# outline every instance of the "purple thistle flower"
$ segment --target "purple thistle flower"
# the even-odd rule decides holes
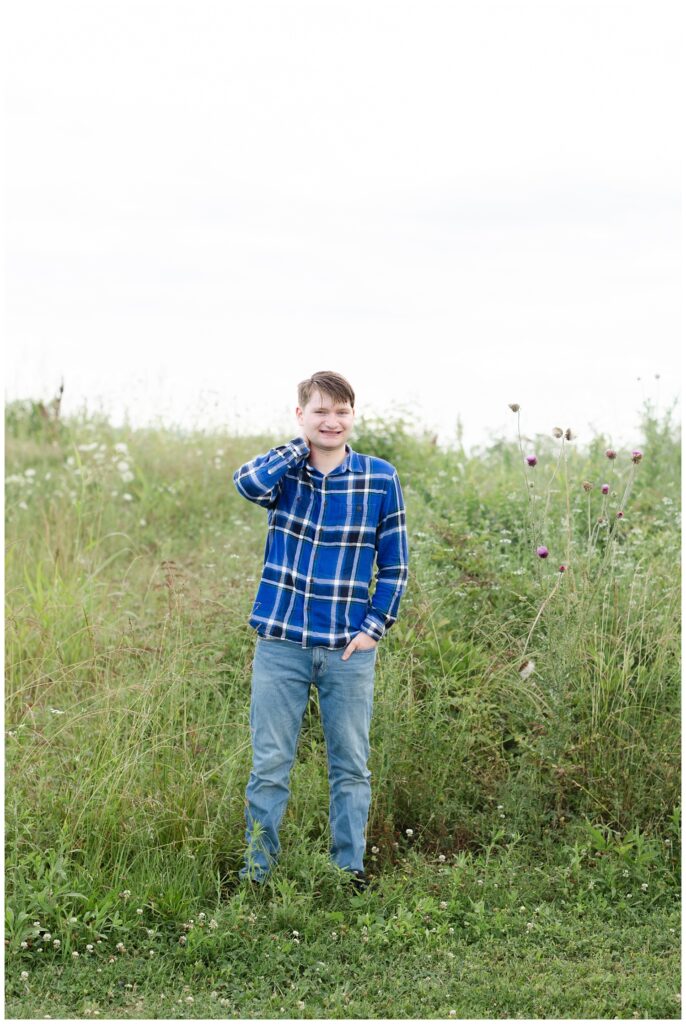
[[[549,552],[546,546],[541,545],[537,549],[537,553],[539,557],[544,558],[548,557]]]
[[[526,457],[526,462],[527,460],[528,465],[532,467],[536,465],[538,460],[536,456],[532,454]]]
[[[631,454],[632,460],[635,464],[639,463],[643,457],[643,453],[639,450],[633,450]]]
[[[624,517],[624,513],[622,510],[618,510],[616,514],[616,518],[619,519],[625,518]]]
[[[607,458],[611,460],[615,459],[617,454],[615,450],[611,449],[607,449],[605,454]]]
[[[605,483],[601,486],[601,490],[603,494],[608,494],[610,490],[610,485],[606,483]]]
[[[562,573],[566,571],[567,567],[565,564],[561,564],[559,567],[559,572]]]

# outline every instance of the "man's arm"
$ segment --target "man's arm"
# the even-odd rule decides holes
[[[306,458],[310,450],[307,441],[301,437],[297,437],[286,444],[274,447],[267,453],[259,456],[240,467],[232,476],[239,494],[252,502],[268,508],[275,504],[283,486],[283,478],[289,467]]]
[[[408,579],[409,561],[405,506],[399,476],[395,473],[389,482],[382,504],[381,516],[376,535],[376,558],[377,566],[375,591],[369,602],[366,616],[359,629],[378,641],[396,620],[401,598],[406,588]]]

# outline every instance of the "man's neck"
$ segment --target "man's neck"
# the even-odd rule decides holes
[[[329,453],[321,453],[315,449],[310,449],[310,454],[308,459],[308,463],[325,475],[329,473],[345,460],[347,453],[347,449],[344,445],[342,452],[338,451],[334,451]]]

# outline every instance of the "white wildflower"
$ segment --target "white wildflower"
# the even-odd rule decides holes
[[[523,662],[519,669],[519,673],[521,678],[525,679],[532,674],[535,668],[535,664],[533,660],[529,659]]]

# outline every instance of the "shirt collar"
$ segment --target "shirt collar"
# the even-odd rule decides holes
[[[325,475],[328,477],[335,474],[341,474],[348,471],[355,473],[364,473],[364,467],[360,455],[346,442],[346,455],[343,461],[333,470]],[[314,468],[306,462],[305,468],[309,474]],[[315,471],[320,473],[322,471]]]

